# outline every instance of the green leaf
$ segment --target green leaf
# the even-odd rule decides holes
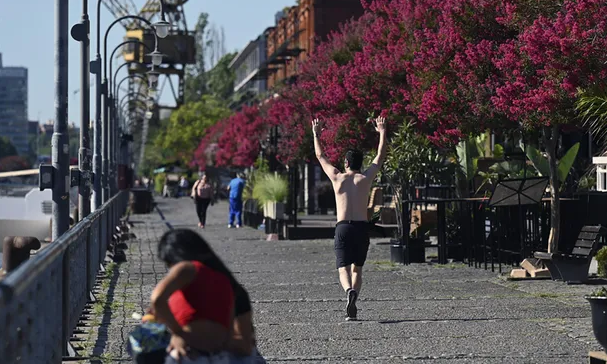
[[[476,154],[471,157],[484,157],[485,155],[485,150],[486,142],[488,137],[488,133],[484,133],[477,136],[473,139]]]
[[[568,174],[569,174],[575,160],[579,151],[580,143],[578,142],[569,149],[563,157],[559,160],[557,170],[559,181],[563,183],[567,178]]]
[[[473,157],[472,156],[472,151],[471,142],[467,141],[461,141],[456,147],[456,152],[458,157],[459,167],[466,180],[469,181],[474,177],[476,170]]]
[[[493,153],[494,158],[499,159],[505,158],[504,157],[504,150],[503,146],[499,144],[495,144],[494,148]]]
[[[533,146],[527,145],[526,155],[532,163],[535,168],[541,176],[549,176],[549,166],[547,158],[543,156],[539,150]]]

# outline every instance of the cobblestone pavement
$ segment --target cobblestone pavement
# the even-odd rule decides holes
[[[582,297],[596,287],[572,286],[550,281],[508,282],[498,278],[497,274],[459,264],[397,266],[389,263],[389,246],[372,244],[359,303],[359,322],[344,322],[345,295],[338,286],[331,240],[265,242],[263,233],[250,228],[226,230],[227,205],[219,204],[209,209],[209,226],[203,233],[251,293],[260,350],[273,363],[456,363],[585,363],[588,351],[600,348],[592,335],[589,306]],[[94,357],[93,363],[128,361],[125,342],[135,322],[131,315],[146,308],[152,289],[167,270],[155,257],[156,243],[169,224],[175,227],[195,227],[194,206],[189,198],[177,200],[158,199],[159,208],[166,221],[157,213],[133,216],[137,239],[128,242],[127,261],[110,267],[107,278],[100,284],[97,303],[91,310],[91,333],[82,343],[82,353]]]

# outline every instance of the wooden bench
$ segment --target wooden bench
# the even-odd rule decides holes
[[[374,214],[381,209],[383,198],[383,192],[380,188],[374,187],[371,191],[369,198],[367,209],[367,214],[368,220],[371,220]]]
[[[537,252],[534,253],[535,258],[539,258],[549,271],[553,280],[561,280],[570,283],[581,283],[588,280],[588,273],[592,258],[596,252],[598,244],[599,237],[604,234],[605,230],[601,225],[597,226],[584,226],[581,230],[573,249],[570,254],[557,253]]]

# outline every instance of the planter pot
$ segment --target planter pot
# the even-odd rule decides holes
[[[391,262],[400,264],[404,264],[405,262],[405,249],[404,245],[402,245],[399,239],[391,239],[390,242],[390,254]]]
[[[425,245],[424,247],[425,242],[423,238],[410,238],[408,243],[409,253],[409,259],[411,263],[426,263],[425,250]]]
[[[407,253],[409,263],[425,263],[425,254],[424,239],[415,239],[411,238],[409,241],[408,246],[404,246],[399,239],[390,239],[391,246],[390,250],[391,254],[391,261],[395,263],[405,264],[407,261]]]
[[[591,307],[592,317],[592,321],[593,331],[596,339],[601,345],[606,352],[607,350],[607,297],[591,297],[587,296],[585,297],[589,302]]]
[[[285,204],[280,202],[267,202],[264,207],[264,212],[265,216],[270,218],[273,219],[284,219]]]

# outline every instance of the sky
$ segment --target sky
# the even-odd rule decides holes
[[[55,0],[2,0],[2,8],[0,12],[0,53],[2,53],[3,66],[19,66],[28,68],[28,118],[42,123],[55,118],[54,89],[55,8]],[[209,14],[209,22],[225,29],[225,42],[227,51],[239,51],[251,40],[255,39],[265,28],[274,25],[274,14],[287,6],[295,5],[296,0],[189,0],[184,6],[188,26],[192,31],[200,13],[205,12]],[[80,44],[69,36],[69,55],[68,120],[80,126],[80,97],[78,93],[80,81]],[[96,0],[89,0],[89,17],[91,21],[91,59],[95,59],[96,47]],[[116,25],[112,29],[108,38],[108,53],[124,40],[125,31],[122,26]],[[69,28],[81,20],[82,10],[82,1],[70,0]],[[101,20],[102,34],[115,18],[102,5]],[[161,97],[160,104],[174,104],[174,100],[168,83]],[[91,89],[91,118],[94,118],[94,85]],[[133,0],[139,10],[146,0]],[[123,61],[116,60],[113,66],[115,71]],[[117,78],[119,80],[126,76],[125,72]]]

